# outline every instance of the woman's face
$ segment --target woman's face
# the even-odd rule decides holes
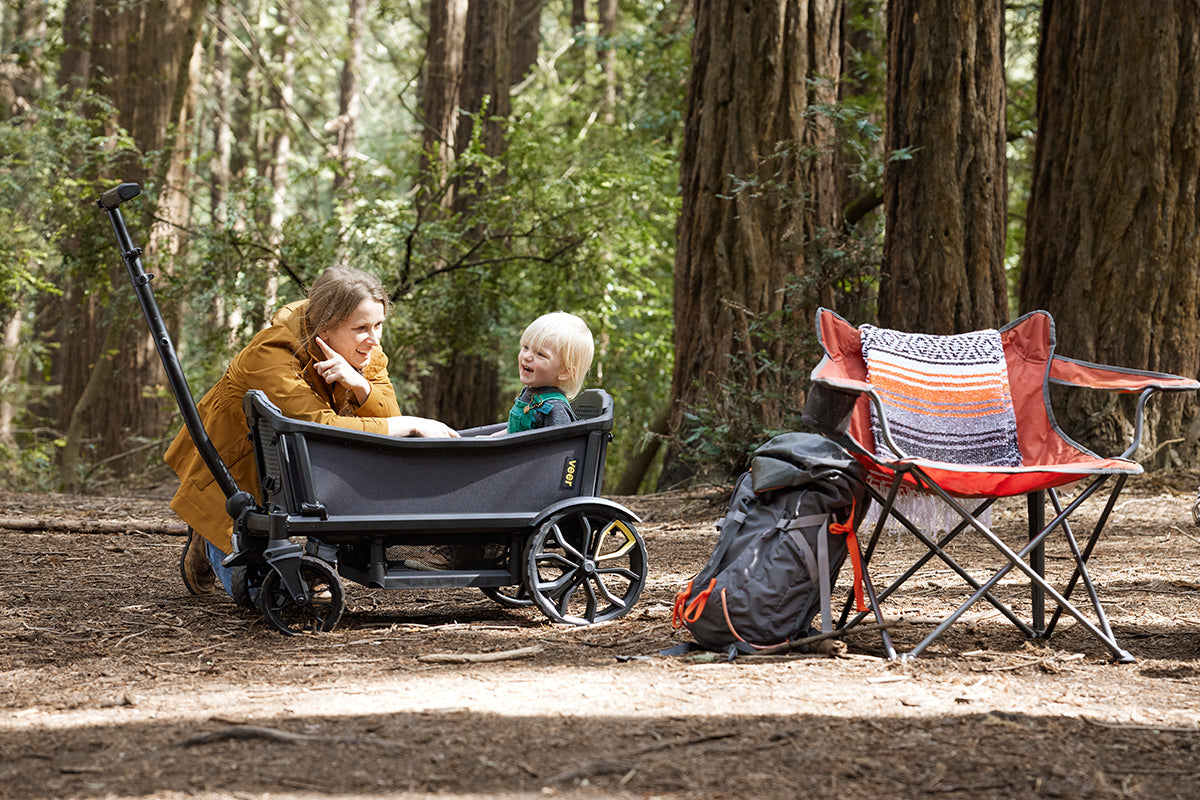
[[[368,298],[361,303],[344,323],[320,333],[321,339],[332,349],[340,355],[355,369],[362,370],[368,363],[374,349],[379,346],[384,318],[384,307],[381,302]]]

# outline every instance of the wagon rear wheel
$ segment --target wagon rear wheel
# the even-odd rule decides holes
[[[305,555],[300,558],[300,580],[306,585],[307,601],[298,605],[284,586],[278,573],[273,569],[268,570],[262,581],[259,598],[261,608],[267,622],[278,631],[290,635],[311,632],[329,632],[336,626],[345,608],[344,591],[340,578],[328,563],[316,557]]]
[[[579,625],[591,624],[619,618],[632,609],[645,585],[648,569],[645,545],[630,520],[611,508],[584,508],[565,511],[548,519],[531,538],[525,551],[526,584],[534,602],[545,615],[556,622]]]

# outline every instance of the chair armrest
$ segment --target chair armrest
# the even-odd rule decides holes
[[[1152,389],[1164,391],[1184,391],[1200,389],[1200,381],[1176,375],[1101,365],[1054,355],[1049,366],[1049,380],[1056,384],[1126,393],[1132,393]]]
[[[902,460],[908,457],[893,440],[883,404],[876,388],[871,383],[843,376],[834,379],[816,378],[808,394],[802,419],[809,424],[821,429],[843,435],[847,434],[854,408],[860,396],[865,395],[874,407],[878,431],[888,449],[892,451],[897,459]]]

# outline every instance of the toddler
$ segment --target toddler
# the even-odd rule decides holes
[[[507,432],[511,433],[563,424],[576,420],[569,401],[579,393],[593,358],[594,344],[590,330],[580,317],[564,312],[554,312],[539,317],[525,329],[521,338],[518,358],[519,378],[525,388],[516,400],[509,416]]]

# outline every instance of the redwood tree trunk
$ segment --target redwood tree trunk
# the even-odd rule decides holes
[[[891,0],[888,4],[888,35],[887,152],[907,149],[909,159],[889,161],[885,174],[884,203],[887,225],[878,306],[879,324],[898,329],[947,334],[997,326],[1009,318],[1006,275],[1004,270],[1006,210],[1005,95],[1003,67],[1004,7],[1002,0]]]
[[[464,6],[457,0],[437,0],[431,5],[430,54],[422,106],[426,111],[426,156],[436,155],[443,161],[462,155],[471,140],[476,111],[483,110],[481,138],[485,155],[499,157],[506,147],[505,122],[511,111],[509,91],[514,75],[509,58],[514,10],[514,0],[472,0]],[[476,276],[449,276],[445,292],[462,311],[443,330],[456,333],[461,343],[450,359],[438,359],[422,379],[418,414],[438,418],[456,428],[490,423],[498,420],[498,375],[490,356],[479,355],[481,344],[485,352],[492,334],[493,312],[478,304],[479,294]],[[430,161],[424,177],[439,203],[428,202],[426,213],[438,213],[443,206],[468,219],[474,193],[465,185],[479,178],[470,171],[456,173],[455,180],[440,190],[433,187],[441,171]],[[482,228],[467,233],[467,237],[487,235]]]
[[[722,397],[732,363],[751,364],[758,352],[778,369],[745,371],[745,395],[764,399],[736,412],[766,428],[779,423],[782,411],[778,398],[797,395],[793,387],[780,385],[802,356],[795,342],[760,338],[754,323],[788,308],[800,326],[810,326],[812,308],[796,308],[785,292],[788,277],[803,277],[809,269],[805,248],[821,231],[837,228],[839,204],[830,127],[805,117],[815,103],[833,103],[840,66],[841,0],[775,0],[744,3],[733,0],[710,0],[697,4],[681,168],[682,206],[677,232],[674,295],[675,324],[672,431],[682,432],[688,414]],[[675,485],[695,474],[682,449],[673,446],[665,456],[660,486]]]
[[[102,75],[106,81],[95,86],[111,99],[118,112],[118,123],[131,134],[141,152],[161,154],[158,162],[149,170],[136,163],[125,164],[122,174],[110,179],[138,182],[156,189],[157,207],[144,203],[132,212],[131,227],[142,231],[148,257],[174,249],[145,223],[153,218],[177,223],[187,209],[167,181],[182,163],[177,140],[168,138],[169,128],[188,122],[189,65],[197,39],[203,0],[157,0],[136,4],[99,0],[94,3],[72,3],[61,80],[70,86],[83,86]],[[166,385],[159,360],[143,323],[139,325],[127,278],[120,267],[109,267],[116,302],[66,302],[57,368],[62,388],[58,412],[60,429],[78,430],[78,438],[66,444],[77,449],[84,439],[96,441],[96,455],[105,458],[125,451],[131,438],[159,436],[170,404],[157,390]],[[101,392],[88,392],[93,370],[107,370],[114,367]],[[81,297],[80,287],[69,286],[65,298]],[[109,337],[108,327],[116,324],[122,330]],[[104,264],[113,264],[112,251],[104,254]],[[71,420],[85,420],[85,425],[71,427]],[[124,465],[114,461],[111,466],[120,471]],[[77,476],[67,473],[64,480],[71,482]]]
[[[1200,212],[1197,205],[1200,170],[1200,8],[1186,0],[1064,3],[1045,1],[1038,69],[1038,128],[1020,293],[1021,310],[1043,308],[1055,315],[1059,354],[1091,361],[1195,376],[1200,365]],[[1055,408],[1058,421],[1077,440],[1109,455],[1128,444],[1129,408],[1112,396],[1075,392]],[[1148,449],[1173,439],[1186,439],[1186,456],[1195,452],[1196,398],[1157,398],[1149,407]]]

